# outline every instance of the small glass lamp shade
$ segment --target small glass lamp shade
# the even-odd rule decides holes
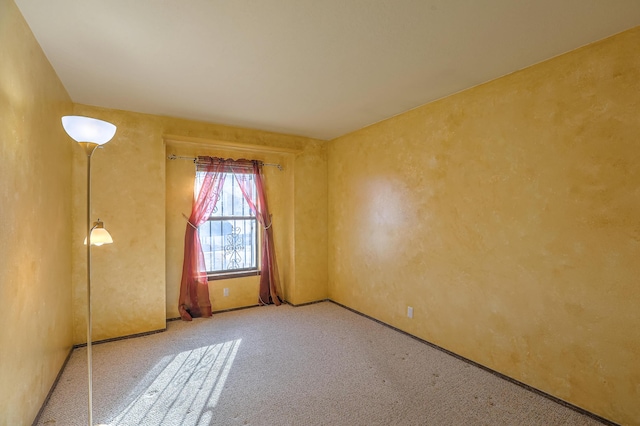
[[[91,246],[100,246],[104,244],[109,244],[113,243],[113,239],[109,233],[104,227],[103,222],[99,221],[95,222],[93,227],[91,231]],[[87,243],[87,238],[84,239],[84,245],[88,244]]]
[[[100,145],[107,143],[112,139],[116,131],[116,126],[108,122],[88,117],[80,116],[65,116],[61,118],[63,126],[67,134],[77,142],[85,142],[94,143]]]

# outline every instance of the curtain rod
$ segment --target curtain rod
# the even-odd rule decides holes
[[[170,160],[188,160],[193,162],[194,164],[197,163],[197,157],[178,156],[174,154],[172,154],[167,157]],[[283,167],[279,164],[273,163],[269,163],[259,162],[264,166],[269,166],[276,167],[281,171],[283,171]]]

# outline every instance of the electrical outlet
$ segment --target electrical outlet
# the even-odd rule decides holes
[[[409,318],[413,318],[413,307],[409,306],[407,308],[407,317]]]
[[[229,295],[229,288],[225,288],[224,287],[223,292],[224,297],[228,297]]]

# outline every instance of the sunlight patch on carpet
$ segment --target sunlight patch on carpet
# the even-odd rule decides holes
[[[177,354],[173,359],[158,375],[148,388],[139,394],[125,409],[108,423],[114,425],[139,425],[143,424],[164,425],[208,425],[213,416],[213,410],[217,404],[237,353],[241,339],[198,348]]]

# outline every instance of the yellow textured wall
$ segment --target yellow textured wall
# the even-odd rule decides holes
[[[640,154],[640,28],[635,29],[494,81],[419,108],[332,141],[329,145],[329,292],[330,298],[597,414],[624,424],[640,424]],[[405,317],[408,305],[414,306],[414,320]]]
[[[24,425],[31,424],[72,346],[71,273],[71,157],[72,143],[62,129],[60,117],[71,112],[71,101],[12,0],[0,0],[0,160],[0,296],[3,324],[0,328],[0,425]]]
[[[328,298],[328,289],[327,285],[328,277],[328,244],[327,225],[328,221],[327,200],[328,196],[327,177],[327,149],[325,143],[314,143],[305,145],[304,155],[295,156],[294,187],[295,260],[295,275],[294,280],[296,284],[288,300],[295,304],[301,304]]]
[[[299,192],[277,202],[278,192],[274,192],[274,213],[283,215],[283,230],[290,229],[276,237],[277,250],[282,252],[280,268],[285,281],[289,283],[287,299],[296,304],[311,297],[327,298],[327,278],[326,255],[311,262],[307,260],[308,253],[326,253],[326,178],[326,142],[306,138],[185,120],[75,104],[75,113],[110,121],[118,127],[115,138],[94,154],[92,162],[92,197],[94,218],[101,217],[114,239],[115,243],[94,249],[92,268],[93,331],[95,341],[165,328],[165,318],[177,317],[177,297],[182,264],[184,222],[181,213],[190,214],[190,194],[185,198],[186,191],[193,190],[191,181],[176,183],[168,180],[177,175],[183,180],[186,164],[168,164],[164,139],[165,134],[180,138],[228,142],[236,144],[295,151],[300,153],[284,155],[296,167],[287,167],[286,194],[292,194],[294,186]],[[74,340],[78,343],[85,341],[85,252],[82,243],[85,225],[86,157],[78,147],[74,152],[73,188],[74,260],[73,268]],[[235,282],[236,292],[229,283],[230,295],[227,300],[218,300],[217,295],[222,292],[222,282],[212,283],[213,309],[225,309],[247,305],[252,286],[251,278]],[[317,213],[304,218],[294,217],[295,209],[309,197],[317,198]],[[293,278],[300,262],[314,278],[296,283]],[[294,235],[293,222],[311,227],[303,236]],[[202,152],[187,143],[180,153]],[[279,206],[292,206],[282,211],[278,212]],[[175,190],[183,191],[177,200]],[[175,202],[177,208],[168,212]]]
[[[93,340],[100,340],[161,329],[165,329],[165,262],[164,231],[165,214],[164,147],[158,120],[141,115],[80,105],[74,105],[74,113],[109,121],[117,126],[115,137],[92,155],[92,221],[100,218],[114,239],[114,243],[92,249],[92,310]],[[86,342],[86,249],[83,243],[86,232],[86,155],[79,145],[75,145],[73,153],[73,287],[74,343]]]

